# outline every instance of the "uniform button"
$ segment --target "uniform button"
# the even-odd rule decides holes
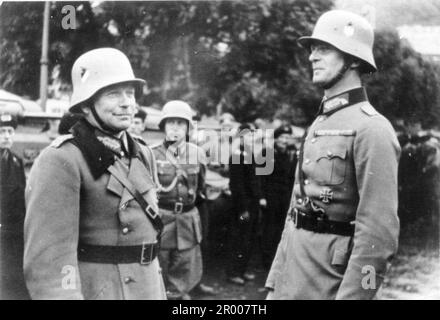
[[[315,138],[314,138],[310,141],[313,143],[314,143],[318,140]]]
[[[310,183],[308,179],[306,179],[305,181],[304,179],[304,184],[307,185]]]
[[[134,280],[130,277],[125,277],[124,279],[124,283],[127,284],[133,281]]]
[[[333,154],[329,149],[327,152],[327,154],[330,158]]]
[[[306,159],[305,162],[305,164],[308,164],[312,161],[310,159]]]
[[[125,153],[121,151],[120,153],[121,157],[124,157],[125,155]]]
[[[304,203],[302,202],[304,201],[300,198],[301,199],[297,199],[297,203],[300,204]]]
[[[129,228],[127,227],[126,227],[122,229],[122,233],[125,234],[127,234],[129,232]]]

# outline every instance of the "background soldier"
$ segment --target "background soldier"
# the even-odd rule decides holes
[[[301,146],[299,162],[289,214],[278,250],[266,283],[272,291],[268,294],[268,299],[370,299],[374,297],[383,279],[390,261],[397,250],[399,223],[397,215],[397,171],[400,149],[395,133],[390,123],[371,106],[361,83],[360,74],[376,71],[372,50],[374,39],[373,29],[364,18],[349,12],[335,10],[326,13],[319,18],[311,37],[303,37],[299,39],[300,44],[310,49],[310,60],[313,70],[313,82],[321,86],[325,95],[320,107],[320,114],[309,129]]]
[[[73,134],[61,136],[42,152],[31,170],[26,196],[28,206],[25,223],[25,247],[24,266],[27,285],[33,299],[165,299],[165,290],[157,257],[159,236],[161,228],[157,205],[156,186],[153,180],[155,168],[152,151],[125,131],[131,123],[135,110],[135,96],[141,93],[144,80],[135,78],[127,57],[120,51],[110,48],[102,48],[87,52],[78,58],[72,68],[73,93],[69,112],[84,113],[84,119],[80,119],[72,128]]]
[[[9,114],[2,114],[0,117],[0,299],[29,299],[23,276],[23,228],[25,212],[25,204],[24,193],[26,181],[24,169],[22,160],[10,150],[13,144],[13,138],[17,125],[17,121],[15,117]]]
[[[273,259],[280,239],[290,202],[289,199],[293,188],[295,170],[297,163],[296,149],[293,144],[288,144],[293,139],[291,126],[287,125],[283,125],[274,131],[274,158],[269,160],[274,162],[273,166],[274,170],[270,175],[262,175],[262,189],[264,196],[267,201],[267,207],[263,212],[261,243],[263,265],[266,271],[269,271]]]
[[[193,128],[191,108],[186,102],[176,100],[166,103],[162,109],[163,114],[159,124],[160,129],[165,132],[165,140],[152,148],[157,162],[160,189],[159,206],[164,228],[163,236],[161,242],[160,258],[167,289],[168,299],[191,299],[189,292],[195,288],[204,293],[213,294],[213,289],[207,286],[199,284],[202,277],[203,270],[201,250],[200,244],[202,240],[202,229],[199,211],[196,206],[203,197],[206,166],[206,158],[204,150],[194,144],[188,142],[190,130]]]
[[[144,131],[145,127],[145,120],[147,116],[146,112],[140,108],[139,108],[135,114],[133,120],[133,121],[128,130],[129,133],[136,137],[140,137],[140,139],[143,131]]]
[[[262,194],[261,187],[261,176],[256,176],[256,171],[257,165],[255,159],[260,154],[256,153],[255,132],[255,128],[252,124],[244,123],[239,127],[237,137],[233,143],[232,154],[229,161],[230,173],[230,179],[229,183],[231,194],[232,209],[230,213],[229,248],[229,259],[226,272],[228,280],[232,283],[239,285],[244,285],[246,280],[251,281],[255,279],[255,274],[249,271],[249,264],[256,241],[260,207],[265,207],[267,203]]]

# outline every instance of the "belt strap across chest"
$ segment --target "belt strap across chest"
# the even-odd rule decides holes
[[[108,169],[111,174],[125,187],[138,203],[140,205],[147,217],[153,225],[156,230],[158,234],[157,238],[159,239],[163,230],[163,223],[159,215],[151,205],[146,201],[142,195],[134,186],[128,178],[118,172],[118,171],[112,164]]]

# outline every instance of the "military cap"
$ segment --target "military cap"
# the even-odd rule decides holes
[[[10,114],[1,114],[0,117],[0,127],[12,127],[15,129],[16,129],[18,124],[17,122],[17,118],[14,116]]]
[[[274,138],[276,139],[283,134],[287,134],[292,135],[293,132],[291,126],[287,125],[283,125],[279,127],[274,131]]]

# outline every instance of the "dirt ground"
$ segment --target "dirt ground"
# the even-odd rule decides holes
[[[439,252],[431,250],[422,250],[409,244],[402,244],[394,260],[381,289],[379,299],[388,300],[436,300],[440,299],[440,265]],[[209,255],[205,260],[205,270],[203,279],[203,283],[214,287],[219,293],[215,296],[206,296],[194,294],[192,299],[209,300],[260,300],[265,299],[266,294],[263,289],[267,274],[262,268],[258,255],[254,254],[251,264],[250,270],[256,274],[256,280],[248,282],[243,286],[239,286],[228,282],[224,271],[227,260],[224,254]]]
[[[262,267],[257,254],[254,254],[249,271],[255,273],[256,277],[254,281],[249,281],[243,286],[238,285],[228,282],[225,272],[227,262],[227,258],[224,253],[209,255],[205,260],[204,275],[202,281],[203,283],[213,287],[218,291],[218,294],[214,296],[193,294],[193,299],[208,300],[264,300],[266,296],[264,285],[267,275]]]
[[[384,282],[382,295],[382,299],[415,300],[440,300],[440,265],[439,252],[432,250],[422,250],[409,245],[404,245],[399,252]]]

